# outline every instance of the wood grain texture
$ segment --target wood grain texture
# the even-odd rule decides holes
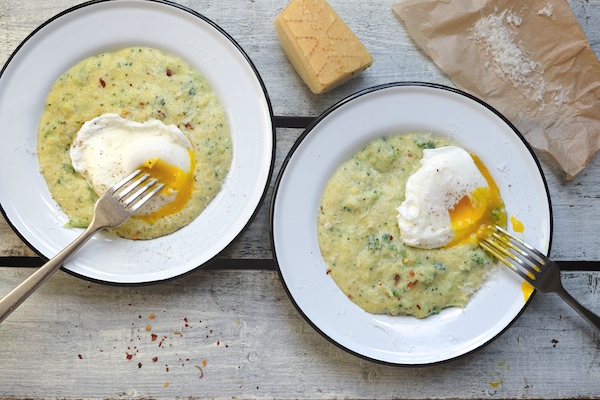
[[[287,297],[276,273],[271,271],[199,271],[181,279],[160,285],[129,288],[105,286],[81,280],[60,272],[9,317],[0,328],[0,398],[183,398],[365,398],[543,398],[594,397],[600,394],[600,336],[588,328],[578,315],[555,295],[537,295],[523,315],[501,336],[481,350],[448,363],[420,368],[391,367],[360,359],[343,351],[316,332],[299,314]],[[600,273],[567,273],[564,285],[585,304],[597,304]],[[22,280],[32,270],[15,268],[1,274],[0,292],[4,292]]]
[[[502,335],[482,349],[449,363],[419,368],[388,367],[352,356],[317,333],[293,306],[274,270],[199,270],[178,279],[158,285],[128,287],[99,285],[59,272],[0,326],[0,398],[157,398],[276,398],[421,399],[600,398],[600,336],[555,295],[537,295],[522,316]],[[248,54],[265,82],[276,115],[315,117],[341,99],[367,87],[397,81],[428,81],[452,86],[450,82],[414,44],[386,0],[329,0],[335,9],[376,58],[372,67],[345,85],[323,95],[312,95],[286,60],[271,21],[288,0],[187,0],[179,2],[213,20],[233,37]],[[600,191],[599,156],[574,181],[566,182],[553,161],[538,153],[548,184],[554,212],[554,235],[551,255],[558,260],[600,261],[599,237]],[[269,235],[269,204],[275,177],[295,140],[303,133],[301,128],[277,128],[275,171],[269,191],[251,226],[220,257],[234,267],[236,260],[272,260]],[[0,63],[5,63],[18,45],[45,20],[82,1],[0,0]],[[2,267],[2,257],[30,257],[34,255],[0,216],[0,295],[9,291],[32,272],[32,268]],[[600,311],[600,271],[563,272],[564,286],[585,305]],[[596,0],[568,0],[596,53],[600,55],[600,2]]]
[[[371,86],[397,81],[424,81],[452,85],[430,60],[416,47],[391,9],[389,2],[381,0],[369,2],[369,7],[362,7],[360,1],[331,1],[331,3],[376,57],[373,66],[343,86],[321,95],[314,95],[301,81],[285,58],[271,20],[288,3],[284,0],[244,2],[245,6],[234,6],[226,2],[207,1],[185,1],[181,3],[213,20],[232,36],[248,54],[256,66],[265,83],[276,115],[316,116],[338,101],[355,92]],[[600,157],[595,157],[587,168],[572,181],[566,181],[554,162],[542,154],[537,153],[548,182],[554,217],[554,238],[551,254],[556,260],[585,261],[600,260],[600,250],[597,220],[600,210],[599,196],[600,174],[596,173],[600,165]],[[64,0],[53,2],[4,0],[0,17],[0,62],[4,63],[21,42],[39,25],[56,14],[81,2]],[[268,232],[268,210],[271,189],[252,225],[221,257],[231,259],[271,259]],[[600,53],[600,3],[581,0],[569,1],[596,53]],[[0,216],[0,257],[34,255],[11,230]],[[301,129],[277,129],[277,155],[275,175],[296,138],[301,134]]]

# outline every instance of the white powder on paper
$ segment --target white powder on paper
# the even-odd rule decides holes
[[[505,10],[500,13],[491,14],[478,20],[470,30],[470,38],[483,48],[491,60],[484,63],[486,69],[491,67],[498,77],[505,82],[509,82],[515,88],[522,88],[524,96],[539,104],[540,110],[550,103],[558,107],[569,102],[567,92],[563,86],[558,86],[554,88],[549,88],[550,84],[542,77],[544,70],[542,64],[530,59],[527,52],[520,47],[521,43],[516,43],[514,30],[521,26],[523,19],[511,11]],[[554,10],[549,1],[546,6],[536,13],[550,16]],[[513,33],[507,26],[512,27]]]
[[[554,103],[557,107],[568,103],[570,99],[569,98],[564,87],[560,85],[551,93],[551,97]]]
[[[538,11],[537,14],[540,15],[545,15],[549,17],[553,15],[553,11],[554,11],[553,5],[549,2],[546,2],[546,6]]]
[[[534,73],[543,73],[543,68],[541,64],[529,59],[526,53],[515,43],[513,35],[504,24],[504,20],[506,17],[508,22],[515,26],[520,26],[522,19],[514,14],[506,10],[499,14],[492,14],[477,21],[475,25],[470,29],[472,39],[484,48],[487,54],[491,57],[496,74],[504,81],[510,81],[514,87],[532,87],[535,81],[533,78]]]
[[[507,22],[512,25],[517,27],[521,25],[522,23],[522,18],[512,13],[507,13],[506,18]]]

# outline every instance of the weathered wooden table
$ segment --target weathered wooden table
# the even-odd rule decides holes
[[[470,355],[443,364],[413,368],[388,366],[370,362],[345,352],[317,333],[302,317],[286,295],[275,268],[269,239],[269,192],[251,226],[210,266],[164,284],[128,287],[91,283],[60,271],[0,326],[0,398],[439,398],[600,398],[600,336],[555,295],[537,295],[521,317],[495,341]],[[214,21],[234,38],[254,62],[267,87],[277,121],[275,174],[306,123],[336,102],[361,89],[394,81],[424,81],[453,85],[413,43],[391,8],[393,1],[330,0],[333,6],[373,54],[375,61],[370,69],[340,88],[319,96],[311,94],[290,66],[281,48],[271,21],[288,1],[187,0],[179,2]],[[568,183],[554,163],[538,153],[548,183],[553,206],[554,230],[551,256],[562,264],[565,287],[586,306],[600,311],[600,216],[600,161],[597,156],[584,172]],[[23,39],[46,20],[81,1],[3,0],[0,4],[0,62],[5,62]],[[41,261],[0,217],[0,296],[27,277]],[[600,2],[596,0],[568,0],[596,53],[600,53]]]

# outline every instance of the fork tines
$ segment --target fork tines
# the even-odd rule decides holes
[[[543,255],[533,247],[522,240],[514,236],[499,226],[493,227],[490,235],[482,239],[480,246],[486,250],[525,279],[530,282],[535,280],[535,274],[540,272],[540,266],[544,266],[546,262]]]
[[[480,246],[489,252],[513,270],[527,282],[532,285],[535,289],[544,293],[555,292],[593,326],[600,332],[600,316],[599,316],[583,306],[565,290],[561,282],[560,267],[545,255],[520,239],[510,234],[500,227],[490,227],[491,232],[488,237],[481,239]]]
[[[159,182],[154,178],[149,179],[150,175],[146,173],[142,174],[141,170],[137,170],[119,182],[110,189],[111,194],[113,195],[126,206],[127,210],[134,212],[164,187],[164,184]]]

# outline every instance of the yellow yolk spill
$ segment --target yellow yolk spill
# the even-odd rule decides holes
[[[486,236],[490,234],[490,226],[498,225],[504,227],[507,222],[507,216],[504,210],[504,204],[500,198],[499,189],[490,174],[488,170],[477,156],[471,154],[476,165],[488,183],[488,188],[478,188],[473,191],[470,198],[466,195],[455,205],[454,209],[449,210],[452,227],[455,234],[455,238],[445,246],[447,248],[459,244],[470,243],[477,243],[480,237]],[[526,281],[523,281],[521,289],[524,297],[524,301],[527,302],[534,291],[534,287]],[[524,224],[514,216],[510,216],[511,226],[515,232],[522,233],[525,229]],[[500,211],[494,215],[494,210]]]
[[[160,182],[164,183],[164,186],[159,193],[168,196],[176,194],[174,199],[159,209],[149,214],[136,216],[135,217],[151,223],[160,218],[177,213],[185,207],[191,196],[193,189],[193,184],[194,178],[193,173],[195,165],[193,151],[188,150],[190,161],[190,171],[185,171],[173,165],[167,163],[157,158],[147,160],[140,168],[143,173],[148,173],[151,177],[155,178]]]
[[[527,302],[531,296],[534,290],[534,288],[529,282],[525,281],[522,282],[522,287],[521,287],[524,297],[524,301]]]
[[[514,231],[519,233],[523,233],[525,228],[524,229],[524,224],[520,221],[514,216],[511,216],[510,219],[512,226],[512,227]]]
[[[524,280],[522,284],[521,288],[525,302],[527,302],[531,296],[535,288],[528,282]],[[514,216],[511,216],[510,219],[513,231],[519,233],[523,233],[525,228],[523,223]]]
[[[470,196],[464,196],[449,212],[452,228],[455,234],[454,239],[447,244],[445,248],[451,247],[459,244],[472,243],[477,243],[479,237],[485,235],[486,227],[492,225],[498,225],[504,227],[506,224],[506,214],[504,210],[504,204],[500,197],[499,189],[488,170],[477,156],[471,154],[475,164],[487,182],[488,188],[478,188],[473,191]]]

